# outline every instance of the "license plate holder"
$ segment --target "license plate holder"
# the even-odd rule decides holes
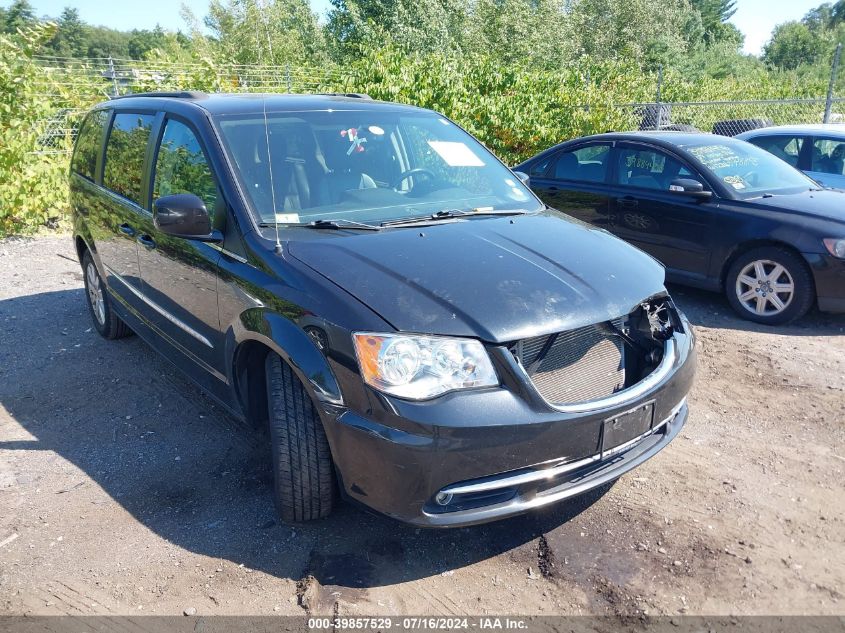
[[[604,421],[602,432],[602,453],[611,450],[644,434],[653,428],[654,401],[638,405],[638,406]]]

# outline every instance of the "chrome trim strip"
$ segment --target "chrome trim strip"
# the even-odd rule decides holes
[[[153,301],[131,284],[127,282],[124,278],[109,267],[104,265],[109,274],[116,278],[137,297],[143,301],[170,322],[178,327],[191,336],[210,348],[214,347],[212,343],[205,337]]]
[[[523,379],[550,408],[564,413],[575,414],[585,413],[607,408],[612,408],[624,405],[644,395],[659,384],[670,374],[677,359],[676,343],[673,339],[665,340],[663,357],[656,369],[642,380],[628,388],[604,398],[571,404],[558,404],[550,402],[542,396],[520,363],[515,364]]]
[[[563,474],[602,460],[617,453],[624,451],[662,428],[676,417],[688,399],[684,397],[672,410],[669,416],[647,432],[623,444],[592,456],[551,468],[534,470],[483,482],[449,486],[443,488],[440,492],[451,494],[470,494],[493,491],[545,480],[549,480]]]
[[[209,243],[209,246],[213,248],[223,254],[241,263],[245,264],[249,263],[247,259],[222,247],[217,244]]]

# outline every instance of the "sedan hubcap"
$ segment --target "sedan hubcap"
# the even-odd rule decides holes
[[[745,309],[754,314],[761,316],[772,316],[783,312],[790,304],[793,298],[795,290],[794,280],[785,267],[778,263],[770,260],[757,260],[744,267],[737,278],[735,292],[740,302]]]
[[[103,293],[100,282],[99,276],[93,263],[89,263],[86,272],[87,290],[90,303],[97,321],[102,325],[105,323],[105,306]]]

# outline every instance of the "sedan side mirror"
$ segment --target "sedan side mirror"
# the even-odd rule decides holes
[[[155,227],[164,233],[178,237],[211,242],[217,242],[222,240],[222,234],[218,231],[212,229],[210,216],[203,201],[196,195],[188,193],[166,195],[154,201],[153,218]]]
[[[529,176],[527,173],[520,171],[514,171],[513,173],[523,184],[528,185],[529,183]]]
[[[699,198],[706,199],[710,198],[712,196],[712,192],[705,190],[703,184],[695,179],[685,178],[673,179],[669,187],[669,191],[688,195]]]

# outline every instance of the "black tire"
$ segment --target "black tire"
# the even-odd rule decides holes
[[[112,308],[111,297],[102,279],[90,253],[86,250],[82,258],[82,268],[88,309],[95,327],[99,334],[105,338],[110,340],[122,338],[132,334],[130,328],[117,316]],[[101,299],[101,305],[97,300]]]
[[[788,323],[805,315],[812,306],[815,299],[815,290],[813,277],[808,267],[799,255],[785,248],[773,246],[752,249],[740,255],[732,264],[726,276],[725,291],[730,304],[739,315],[746,319],[767,325],[778,325]],[[757,283],[759,275],[752,269],[756,269],[755,262],[760,262],[763,271],[771,278],[777,274],[776,265],[783,267],[783,272],[774,279],[769,279],[769,285]],[[778,293],[778,288],[787,286],[790,281],[793,289],[791,293]],[[754,312],[751,307],[752,302],[756,311],[759,303],[763,303],[763,313]],[[775,298],[784,306],[779,310],[774,304]],[[742,295],[750,298],[743,300]]]
[[[267,381],[269,424],[274,482],[274,499],[278,514],[287,523],[308,521],[326,517],[332,510],[335,494],[332,458],[325,432],[308,393],[290,367],[277,354],[269,353],[265,363]]]

